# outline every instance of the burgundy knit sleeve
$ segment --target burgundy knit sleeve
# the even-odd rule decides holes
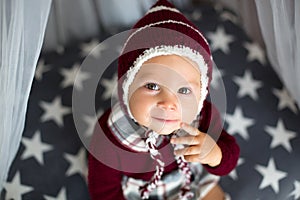
[[[108,166],[102,163],[114,163],[115,166],[117,166],[119,162],[119,157],[115,151],[113,151],[109,143],[105,141],[105,137],[103,137],[104,132],[110,132],[106,124],[110,111],[106,111],[101,117],[99,121],[100,126],[95,128],[94,134],[91,141],[89,149],[88,162],[88,187],[91,200],[125,200],[123,195],[122,184],[122,173],[118,170]]]
[[[207,133],[211,135],[215,139],[222,152],[222,158],[221,162],[218,166],[214,167],[210,167],[209,165],[204,165],[208,172],[213,174],[222,176],[226,175],[232,171],[236,167],[237,163],[240,153],[240,149],[234,137],[230,135],[223,129],[219,112],[217,110],[214,105],[207,101],[205,101],[202,109],[199,130]]]
[[[98,161],[95,157],[90,154],[89,153],[88,178],[88,187],[91,200],[125,200],[124,196],[123,195],[121,183],[122,181],[122,176],[120,172],[105,165]]]

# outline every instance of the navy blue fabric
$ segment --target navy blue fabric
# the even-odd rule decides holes
[[[210,34],[222,29],[234,39],[228,44],[229,50],[211,49],[217,67],[223,72],[223,80],[225,85],[227,98],[227,117],[225,123],[225,129],[231,134],[235,136],[241,148],[241,158],[240,163],[230,175],[221,178],[221,185],[225,191],[230,194],[233,200],[249,199],[254,200],[262,200],[271,199],[286,200],[299,199],[300,193],[299,188],[300,174],[298,170],[300,166],[300,145],[300,134],[299,125],[300,117],[299,110],[295,105],[284,106],[276,94],[285,88],[267,60],[251,59],[247,45],[253,43],[241,28],[240,24],[235,23],[236,17],[232,12],[224,9],[215,9],[210,6],[201,6],[188,9],[184,12],[200,29],[208,39],[211,44],[214,42]],[[82,45],[95,39],[101,41],[113,34],[108,34],[96,38],[92,38],[86,41],[77,41],[65,48],[63,53],[54,52],[43,53],[38,61],[50,68],[42,74],[42,80],[36,74],[29,101],[26,124],[21,145],[9,173],[8,184],[16,181],[19,175],[22,186],[30,187],[27,192],[21,192],[20,197],[25,200],[59,199],[80,200],[89,198],[86,182],[83,174],[71,169],[73,165],[68,157],[79,155],[80,152],[85,150],[75,128],[71,112],[66,112],[63,116],[63,124],[59,125],[55,120],[42,120],[46,108],[41,105],[53,102],[56,98],[61,99],[61,104],[70,109],[72,105],[72,86],[62,87],[64,80],[62,69],[71,69],[76,63],[81,64],[84,58]],[[32,141],[36,135],[40,135],[40,140],[51,148],[44,150],[42,154],[42,160],[32,156],[26,156],[27,141]],[[256,90],[257,97],[241,93],[242,87],[237,83],[244,77],[245,73],[252,75],[252,79],[261,83]],[[248,124],[245,133],[237,131],[230,132],[236,126],[229,119],[238,109],[242,111],[243,117],[248,119]],[[110,106],[110,99],[103,98],[108,87],[100,81],[95,99],[101,100],[96,102],[96,110],[104,110]],[[291,136],[286,144],[276,142],[271,134],[279,126],[284,128],[287,136]],[[104,78],[111,80],[116,74],[116,61],[105,71]],[[11,189],[6,185],[1,194],[1,200],[13,199],[9,194]],[[276,169],[272,180],[266,174],[272,167]]]

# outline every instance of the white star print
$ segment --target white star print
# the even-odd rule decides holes
[[[101,83],[105,89],[105,91],[103,95],[103,99],[106,100],[110,98],[115,99],[117,99],[117,95],[116,91],[117,85],[117,74],[114,74],[112,78],[113,79],[103,79],[101,82]]]
[[[237,167],[231,171],[229,175],[233,180],[237,180],[238,178],[236,170],[238,166],[242,165],[245,161],[245,159],[240,157],[238,160]]]
[[[119,54],[121,54],[123,49],[123,45],[116,45],[115,47],[115,51]]]
[[[220,18],[224,21],[228,20],[235,24],[239,24],[237,23],[239,22],[237,17],[233,14],[227,11],[223,11],[220,16]]]
[[[43,143],[41,140],[41,135],[39,130],[37,130],[32,138],[33,139],[28,139],[25,137],[22,138],[22,143],[27,147],[22,155],[21,159],[26,159],[32,157],[34,157],[39,163],[43,165],[44,164],[43,155],[44,152],[48,151],[53,149],[51,145]]]
[[[95,39],[94,39],[88,43],[85,43],[81,45],[82,55],[82,56],[86,56],[90,54],[91,55],[96,58],[98,58],[103,50],[107,49],[107,48],[103,43],[99,43],[99,41]]]
[[[64,46],[59,44],[59,46],[58,44],[55,50],[58,54],[63,55],[65,51],[65,47]]]
[[[212,77],[211,86],[215,89],[221,88],[220,87],[221,81],[223,81],[222,78],[223,77],[225,73],[224,70],[218,69],[218,72],[217,69],[214,68],[212,72]]]
[[[88,138],[91,137],[94,131],[95,125],[98,119],[96,117],[87,115],[84,115],[83,118],[84,122],[88,123],[87,124],[87,128],[85,129],[84,136]]]
[[[220,3],[219,2],[215,2],[214,4],[214,8],[216,12],[220,12],[224,10],[224,6]]]
[[[64,157],[70,164],[70,165],[66,173],[67,176],[71,176],[74,174],[79,173],[86,181],[87,175],[87,165],[86,156],[86,152],[84,148],[81,148],[75,156],[70,154],[65,153]]]
[[[278,106],[278,110],[281,110],[287,107],[288,108],[294,112],[294,113],[298,113],[298,109],[297,109],[295,100],[292,97],[289,93],[287,89],[284,87],[283,86],[282,90],[277,89],[273,89],[274,96],[275,94],[279,100]]]
[[[97,123],[98,119],[102,114],[104,112],[101,110],[99,110],[95,118],[95,116],[84,115],[83,118],[83,119],[87,124],[87,128],[84,130],[86,130],[84,134],[84,136],[88,138],[91,137],[94,131],[95,125]]]
[[[67,114],[71,113],[71,109],[69,107],[61,105],[61,99],[60,97],[56,97],[51,103],[45,102],[44,101],[40,102],[40,105],[44,110],[45,111],[41,117],[41,121],[44,122],[49,120],[53,120],[55,123],[61,127],[63,126],[63,117],[66,113]]]
[[[275,128],[271,126],[266,126],[265,131],[269,133],[273,138],[270,147],[273,148],[274,148],[280,145],[282,145],[288,152],[292,152],[292,148],[290,143],[289,141],[297,136],[296,132],[290,131],[285,128],[284,125],[283,121],[280,119],[279,119]]]
[[[234,77],[233,79],[235,83],[239,86],[239,90],[237,96],[240,98],[244,96],[248,95],[254,99],[255,100],[259,99],[258,98],[258,95],[256,90],[260,88],[263,85],[261,81],[256,81],[258,80],[253,79],[251,72],[247,70],[242,78],[240,77]]]
[[[192,19],[195,21],[197,21],[201,19],[202,15],[200,11],[198,10],[197,10],[193,11],[193,13],[191,15]]]
[[[47,196],[49,195],[44,195],[44,198],[47,200],[66,200],[67,198],[66,194],[66,190],[64,186],[60,191],[58,195],[55,197]]]
[[[77,62],[72,68],[68,69],[63,69],[62,68],[61,73],[64,77],[64,79],[60,86],[63,88],[65,88],[69,86],[73,86],[73,84],[75,88],[80,91],[83,89],[83,81],[87,80],[91,77],[90,73],[79,70],[80,68],[80,66]]]
[[[232,134],[239,134],[243,139],[248,140],[249,138],[248,132],[247,129],[248,127],[253,125],[255,121],[252,119],[244,117],[242,110],[238,105],[232,115],[228,113],[227,112],[226,119],[226,120],[229,126],[228,127],[228,132]]]
[[[293,192],[291,192],[289,196],[294,196],[294,199],[296,199],[294,200],[299,199],[300,195],[300,182],[296,180],[294,182],[294,188]]]
[[[287,173],[276,169],[275,163],[273,158],[270,158],[269,162],[267,167],[260,165],[256,165],[255,168],[263,177],[263,179],[259,187],[259,189],[263,189],[268,186],[271,186],[273,190],[277,193],[279,192],[279,181],[287,176]]]
[[[266,64],[265,51],[259,46],[260,45],[254,42],[252,43],[245,42],[247,43],[244,43],[244,47],[248,50],[247,61],[251,61],[258,60],[261,64],[265,65]]]
[[[226,55],[227,54],[230,52],[229,46],[229,43],[234,41],[234,37],[231,35],[226,34],[224,28],[222,27],[218,27],[215,33],[208,33],[207,37],[211,40],[211,47],[213,51],[215,51],[219,49],[223,51]]]
[[[33,187],[27,186],[21,184],[20,176],[20,172],[16,172],[15,176],[14,177],[11,182],[6,182],[4,185],[4,187],[6,191],[6,199],[22,200],[22,195],[29,192],[33,190]]]
[[[46,71],[50,71],[50,69],[52,68],[47,65],[45,65],[45,63],[43,59],[40,59],[36,68],[35,75],[35,79],[39,81],[41,81],[43,77],[43,73],[48,72]]]

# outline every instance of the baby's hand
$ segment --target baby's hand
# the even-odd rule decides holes
[[[175,155],[180,156],[182,155],[186,161],[191,162],[199,162],[203,164],[207,164],[211,166],[212,167],[214,167],[220,164],[222,158],[222,154],[221,150],[214,140],[207,134],[201,132],[196,128],[191,126],[186,123],[181,123],[181,128],[189,134],[185,136],[176,138],[172,138],[171,141],[172,144],[179,144],[188,145],[188,147],[174,151]]]

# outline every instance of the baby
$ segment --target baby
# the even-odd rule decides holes
[[[224,193],[218,185],[219,176],[228,174],[236,165],[239,155],[239,148],[234,138],[222,129],[220,118],[218,112],[212,104],[206,100],[211,79],[212,60],[208,44],[200,31],[166,0],[159,0],[151,8],[144,17],[139,20],[133,28],[125,44],[121,55],[118,60],[119,92],[119,102],[101,116],[99,120],[100,128],[96,128],[91,144],[89,159],[88,183],[91,199],[119,200],[126,199],[130,200],[139,199],[225,199]]]

